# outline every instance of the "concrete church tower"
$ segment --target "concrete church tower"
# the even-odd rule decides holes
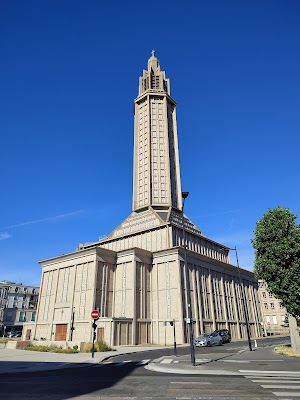
[[[170,81],[166,77],[165,72],[161,71],[159,61],[154,55],[154,51],[152,51],[152,55],[148,62],[148,70],[143,72],[139,85],[139,94],[135,101],[134,112],[135,110],[134,129],[134,179],[133,202],[133,211],[141,210],[151,206],[154,209],[161,212],[165,212],[172,207],[181,211],[182,206],[178,146],[176,112],[176,104],[170,95]]]
[[[175,320],[177,343],[187,343],[188,304],[187,299],[189,289],[193,314],[195,335],[223,328],[230,329],[233,338],[246,337],[243,298],[247,305],[251,336],[260,336],[261,315],[257,289],[257,281],[251,272],[241,269],[241,281],[238,268],[230,264],[229,248],[206,237],[183,213],[180,174],[176,114],[176,104],[170,93],[170,81],[160,68],[160,64],[153,51],[148,63],[148,68],[139,79],[139,94],[134,103],[134,156],[133,209],[130,215],[105,238],[93,243],[81,244],[74,252],[41,261],[42,279],[36,322],[24,324],[24,338],[45,339],[52,343],[69,346],[92,340],[91,311],[95,308],[100,309],[100,317],[97,323],[97,340],[104,340],[111,345],[132,345],[146,343],[164,344],[165,336],[168,344],[173,342],[173,329],[165,322]],[[184,236],[186,240],[186,259],[185,263]]]

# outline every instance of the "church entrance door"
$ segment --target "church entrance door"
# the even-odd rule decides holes
[[[56,329],[55,340],[58,341],[64,341],[66,340],[67,330],[67,324],[58,324],[56,325]]]

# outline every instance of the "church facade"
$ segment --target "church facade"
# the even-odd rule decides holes
[[[139,92],[134,104],[134,176],[132,213],[106,238],[91,244],[81,244],[75,252],[41,261],[42,273],[41,289],[35,324],[27,324],[23,334],[32,339],[56,342],[88,342],[92,340],[92,326],[91,311],[99,308],[100,316],[97,322],[97,339],[106,341],[109,345],[162,344],[173,342],[173,329],[168,322],[175,321],[177,343],[188,342],[187,286],[190,290],[194,335],[223,328],[230,329],[233,338],[247,338],[245,321],[249,321],[251,337],[261,336],[261,314],[258,295],[258,285],[253,273],[230,264],[229,248],[206,237],[183,212],[177,130],[176,103],[170,93],[170,82],[153,52],[139,82]]]

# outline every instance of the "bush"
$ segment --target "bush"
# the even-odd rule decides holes
[[[60,347],[41,345],[34,345],[29,341],[19,341],[17,347],[19,349],[28,350],[30,351],[47,352],[62,353],[67,354],[78,353],[78,349],[74,349],[69,348],[67,349],[63,349]]]
[[[18,341],[16,347],[18,349],[24,349],[29,346],[32,346],[32,342],[28,340],[24,341],[20,340],[22,341]]]
[[[93,352],[92,351],[92,343],[88,342],[86,342],[85,344],[84,342],[83,351],[85,353]]]
[[[25,350],[33,351],[44,352],[48,352],[52,349],[48,346],[36,345],[31,345],[33,344],[29,345],[23,348]]]
[[[56,353],[60,353],[69,354],[78,353],[78,350],[73,349],[75,348],[71,348],[65,349],[57,348],[54,350],[52,351]]]
[[[101,352],[112,351],[113,349],[106,344],[106,343],[102,341],[98,341],[96,344],[96,345],[98,348],[97,352],[98,351]]]
[[[94,351],[96,352],[100,352],[113,351],[113,349],[104,342],[103,341],[99,341],[94,343]],[[83,348],[83,352],[89,353],[87,352],[92,352],[92,343],[90,342],[85,342]]]

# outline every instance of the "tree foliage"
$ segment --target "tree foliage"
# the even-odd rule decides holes
[[[255,236],[252,240],[252,244],[255,250],[254,272],[257,279],[263,280],[267,283],[269,290],[273,293],[276,298],[281,300],[282,305],[288,310],[286,311],[295,317],[300,317],[300,225],[296,224],[297,215],[292,214],[288,208],[278,207],[274,209],[269,209],[256,224],[256,228],[254,232]]]

